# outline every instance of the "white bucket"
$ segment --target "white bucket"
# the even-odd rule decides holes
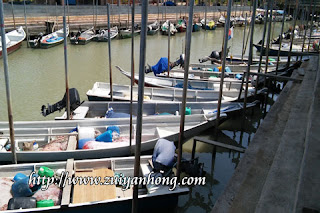
[[[90,127],[80,127],[78,130],[79,134],[78,132],[79,141],[81,139],[87,138],[91,138],[94,139],[95,137],[95,133],[94,128]]]

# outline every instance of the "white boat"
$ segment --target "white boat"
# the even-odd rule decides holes
[[[152,35],[156,34],[159,30],[160,29],[160,25],[157,20],[156,22],[155,20],[155,22],[147,26],[147,35]]]
[[[108,42],[109,38],[108,32],[107,28],[106,30],[104,29],[99,29],[101,30],[96,30],[96,36],[94,37],[94,41],[103,42]],[[110,38],[113,39],[117,37],[118,33],[118,28],[117,26],[110,28]]]
[[[157,87],[168,88],[183,88],[183,79],[179,78],[166,78],[154,76],[150,76],[146,75],[144,80],[145,82],[145,86]],[[220,81],[210,81],[192,80],[188,80],[188,89],[193,90],[208,90],[212,92],[219,92],[220,86]],[[235,81],[225,81],[224,84],[223,88],[224,92],[235,92],[239,93],[239,91],[241,87],[241,82]],[[116,66],[122,74],[131,79],[131,73],[124,71],[123,69],[118,66]],[[139,76],[135,74],[134,79],[137,84],[139,80]]]
[[[164,88],[148,87],[144,87],[144,101],[165,101],[169,102],[176,101],[182,101],[182,97],[183,89],[179,88]],[[90,90],[86,93],[89,101],[111,101],[110,92],[110,84],[102,82],[96,82]],[[187,95],[186,102],[210,102],[218,100],[219,96],[219,91],[215,92],[212,90],[188,90]],[[130,101],[130,92],[131,90],[129,85],[123,85],[113,84],[113,99],[121,101]],[[239,94],[239,90],[231,90],[229,91],[223,91],[223,100],[230,101],[236,100]],[[133,100],[137,102],[137,97],[138,87],[134,85],[133,90]],[[254,90],[250,89],[247,96],[250,96],[254,94]]]
[[[78,120],[101,119],[106,119],[124,117],[130,117],[130,110],[131,102],[119,102],[85,101],[77,108],[73,111],[72,116],[72,120]],[[179,115],[181,111],[181,103],[177,102],[145,102],[143,105],[143,116],[152,116],[156,119],[159,115],[163,116],[172,115]],[[192,115],[202,114],[206,116],[216,112],[217,106],[217,102],[207,103],[196,103],[188,102],[185,106],[190,109],[191,116]],[[226,113],[230,113],[238,111],[243,108],[243,104],[236,102],[222,102],[221,107],[221,112]],[[137,102],[133,102],[133,117],[137,116]],[[60,117],[56,117],[55,120],[63,120],[67,119],[66,112]],[[247,108],[255,105],[257,103],[247,103]]]
[[[130,28],[123,28],[125,29],[120,29],[119,32],[119,37],[122,39],[131,38],[132,36],[132,29]],[[138,34],[142,31],[140,29],[134,28],[133,35],[134,36],[140,35]]]
[[[40,41],[40,47],[43,48],[49,48],[60,44],[63,43],[64,39],[64,32],[63,28],[59,30],[47,35],[42,37]],[[67,27],[66,37],[67,36],[68,38],[69,32],[69,27]]]
[[[86,160],[77,160],[69,159],[66,161],[57,162],[35,163],[8,165],[4,165],[0,166],[0,177],[2,196],[0,203],[0,209],[8,212],[71,212],[92,211],[96,212],[100,210],[114,212],[114,210],[121,212],[130,212],[132,205],[133,185],[131,184],[126,186],[124,182],[119,182],[119,184],[113,184],[110,180],[116,177],[122,176],[126,178],[130,178],[134,177],[134,157],[125,157],[121,158],[110,158]],[[9,201],[13,196],[11,190],[13,183],[13,177],[19,172],[21,178],[23,173],[27,179],[32,172],[37,173],[44,168],[48,170],[52,171],[56,178],[68,181],[65,177],[61,176],[61,173],[71,180],[79,180],[75,184],[63,184],[63,182],[55,184],[51,184],[47,190],[39,189],[30,195],[38,202],[41,200],[52,199],[54,206],[48,207],[36,208],[36,204],[34,201],[34,207],[30,204],[34,208],[21,209],[16,205],[16,209],[6,211],[8,205]],[[176,182],[176,187],[163,184],[156,185],[155,183],[144,184],[143,182],[139,182],[139,211],[150,212],[158,205],[158,210],[162,206],[173,209],[177,204],[178,196],[189,192],[188,187],[180,186]],[[152,170],[150,162],[152,156],[141,156],[140,161],[140,178],[148,177]],[[94,180],[93,184],[80,184],[79,179],[91,181],[85,177],[90,177]],[[176,178],[171,174],[166,177]],[[104,178],[109,177],[109,182]],[[14,204],[9,206],[14,208]],[[101,178],[99,182],[98,176]]]
[[[11,31],[5,34],[7,50],[8,55],[9,54],[15,51],[21,47],[22,42],[26,37],[25,31],[24,31],[22,27],[19,27],[18,29]],[[0,57],[2,57],[2,44],[0,40]]]
[[[93,40],[96,35],[95,31],[94,33],[94,29],[93,27],[85,31],[81,32],[80,32],[77,34],[71,37],[70,36],[70,40],[71,44],[77,44],[84,45],[88,43]]]
[[[168,24],[169,26],[169,22],[167,19],[167,21],[163,23],[161,27],[161,31],[163,35],[168,35],[169,28]],[[170,22],[170,32],[171,34],[169,35],[174,35],[178,32],[176,28],[173,23]]]
[[[130,131],[129,118],[113,118],[108,119],[53,121],[41,121],[19,122],[14,123],[17,158],[19,162],[38,162],[64,160],[71,158],[78,159],[88,159],[118,156],[125,156],[130,155],[135,148],[135,142],[136,118],[133,119],[133,132],[132,145],[130,148],[129,129]],[[180,128],[180,116],[175,116],[147,116],[143,118],[141,151],[147,151],[153,148],[158,139],[162,138],[174,141],[178,140]],[[185,137],[190,137],[197,134],[206,129],[213,126],[216,115],[214,112],[206,116],[202,114],[188,115],[185,122]],[[107,131],[108,126],[117,126],[120,131],[120,137],[107,143],[94,141],[96,136]],[[0,122],[1,143],[10,143],[9,136],[9,127],[8,122]],[[0,157],[1,161],[12,161],[12,153],[1,148]],[[26,150],[26,142],[36,143],[39,149],[31,149],[31,151]],[[77,149],[85,146],[86,142],[80,139],[91,138],[90,145],[87,144],[87,149]],[[221,117],[225,117],[224,112]]]

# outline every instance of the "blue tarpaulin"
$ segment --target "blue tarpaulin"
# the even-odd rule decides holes
[[[168,70],[168,59],[166,57],[162,57],[162,59],[161,57],[157,64],[151,67],[153,72],[154,72],[154,75],[156,75]]]

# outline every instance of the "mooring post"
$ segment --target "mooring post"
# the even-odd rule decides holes
[[[168,68],[167,73],[168,71],[167,76],[167,77],[171,77],[169,76],[170,68],[170,41],[171,27],[171,23],[169,19],[168,23],[169,27],[168,28]]]
[[[135,74],[134,69],[135,64],[134,59],[134,32],[135,16],[135,0],[133,0],[132,5],[132,25],[131,24],[132,30],[131,47],[131,78],[130,95],[130,134],[130,142],[129,142],[131,154],[133,152],[132,147],[132,128],[133,110],[133,95],[134,77]]]
[[[27,23],[27,19],[26,6],[25,0],[24,1],[24,11],[25,25],[26,32],[27,44],[28,49],[30,47],[29,44],[29,35]]]
[[[247,21],[247,14],[246,12],[245,19],[245,23],[243,37],[242,53],[241,57],[242,63],[243,61],[244,51],[245,41],[246,35]]]
[[[297,16],[299,8],[299,0],[296,0],[296,2],[294,14],[294,22],[291,36],[290,41],[290,47],[288,55],[288,59],[286,67],[289,68],[291,59],[292,49],[294,36],[294,32],[297,18]]]
[[[273,5],[274,1],[273,0],[269,0],[269,1],[271,4],[270,11],[270,15],[268,27],[267,39],[266,48],[265,54],[266,58],[265,70],[265,74],[267,73],[269,60],[268,57],[269,57],[269,53],[271,40],[271,36],[272,26],[271,26],[273,19],[272,21],[273,17],[272,15],[273,13]],[[264,80],[264,87],[266,84],[266,77]]]
[[[181,167],[182,149],[182,145],[184,138],[184,125],[185,121],[186,101],[187,97],[188,81],[188,76],[190,60],[191,39],[192,29],[192,21],[194,4],[194,0],[190,0],[190,5],[189,16],[186,35],[185,59],[184,70],[185,70],[184,74],[183,89],[182,102],[181,107],[180,128],[178,146],[178,152],[177,173],[177,177],[179,181],[180,179]]]
[[[258,69],[258,73],[260,73],[261,69],[262,58],[263,54],[263,50],[262,50],[264,46],[265,40],[265,36],[266,32],[267,24],[268,11],[270,7],[270,1],[268,1],[267,7],[265,11],[266,11],[266,14],[264,18],[264,25],[262,38],[260,51],[259,64]],[[259,80],[259,76],[257,76],[256,81],[255,88],[255,92],[254,96],[256,97],[257,91]]]
[[[208,0],[206,0],[205,9],[205,18],[204,19],[205,27],[204,28],[206,32],[207,29],[207,4]]]
[[[315,10],[315,2],[316,1],[312,0],[313,1],[312,14],[311,20],[310,31],[308,45],[308,53],[310,49],[312,35],[313,25],[313,21]]]
[[[55,12],[56,20],[57,28],[59,28],[59,26],[57,14],[57,1],[55,4]]]
[[[143,109],[144,87],[144,83],[145,71],[144,71],[146,55],[146,41],[147,33],[148,11],[148,0],[142,0],[141,14],[142,14],[141,20],[140,49],[139,72],[138,95],[137,113],[136,124],[136,136],[135,153],[134,176],[137,177],[139,176],[140,166],[141,142],[142,132],[142,123]],[[132,212],[133,213],[138,212],[138,186],[136,185],[133,189]]]
[[[245,93],[244,98],[243,112],[243,116],[245,116],[246,108],[247,104],[248,88],[250,72],[251,64],[252,64],[253,52],[253,42],[254,30],[255,22],[253,21],[251,21],[251,30],[250,41],[249,54],[247,70],[246,75]],[[253,3],[253,11],[256,11],[257,4],[257,0],[254,0]],[[252,12],[252,15],[251,20],[254,20],[255,16],[255,12]]]
[[[281,27],[281,31],[279,41],[279,47],[277,57],[276,71],[276,75],[277,75],[279,64],[280,57],[280,53],[281,49],[283,36],[284,26],[286,12],[285,12],[287,7],[288,1],[289,0],[285,0],[284,10],[282,23]]]
[[[64,1],[64,8],[63,23],[63,27],[64,45],[64,53],[65,77],[65,82],[67,98],[66,101],[68,102],[66,103],[67,109],[67,120],[70,120],[70,98],[69,93],[68,76],[68,67],[67,50],[67,29],[68,31],[66,24],[66,6]]]
[[[306,14],[308,14],[308,17],[306,17],[304,28],[304,36],[302,48],[302,53],[304,50],[304,49],[307,33],[307,29],[310,16],[310,12],[312,5],[312,1],[310,1],[310,5]],[[302,60],[302,56],[301,54],[300,60]],[[311,37],[308,39],[311,40]],[[311,32],[311,29],[310,30]]]
[[[0,3],[0,22],[2,49],[3,64],[5,80],[6,88],[6,95],[7,103],[8,117],[10,133],[11,150],[13,159],[13,163],[17,164],[16,146],[14,133],[13,116],[11,102],[11,98],[10,83],[9,78],[7,49],[4,21],[3,6],[3,1],[1,0]]]
[[[222,66],[220,82],[219,96],[217,109],[216,128],[218,128],[220,120],[221,105],[223,89],[224,80],[225,68],[226,58],[227,54],[228,40],[228,33],[230,26],[230,22],[231,10],[232,0],[228,0],[227,15],[227,19],[225,20],[224,39],[224,44],[222,52],[223,52],[222,57]]]
[[[110,6],[108,2],[107,6],[107,10],[108,24],[108,47],[109,63],[109,74],[110,90],[110,96],[112,102],[113,100],[113,93],[112,76],[112,63],[111,46],[111,38],[110,27],[111,29],[110,22]]]
[[[11,8],[13,21],[14,25],[14,29],[16,29],[15,17],[14,12],[13,1],[11,1]]]

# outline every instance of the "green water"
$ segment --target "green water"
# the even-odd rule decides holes
[[[13,116],[14,121],[31,120],[52,120],[61,113],[57,112],[45,118],[40,113],[40,106],[48,103],[52,104],[62,99],[65,89],[63,45],[58,46],[48,49],[28,49],[25,41],[21,48],[9,56],[9,71]],[[210,212],[215,202],[226,186],[243,154],[218,148],[214,159],[212,153],[213,147],[202,143],[198,143],[196,155],[204,166],[208,183],[204,186],[195,186],[190,188],[190,194],[179,197],[178,212]],[[69,88],[74,87],[78,89],[82,100],[87,100],[86,93],[96,81],[109,81],[108,44],[92,42],[84,46],[72,46],[68,44]],[[262,111],[257,107],[252,115],[248,115],[242,132],[241,128],[242,116],[234,117],[220,126],[218,141],[247,147],[251,140],[262,118]],[[218,28],[214,31],[206,31],[192,33],[191,52],[191,63],[196,63],[199,58],[209,55],[212,51],[221,49],[224,28]],[[116,39],[111,44],[112,56],[113,82],[119,84],[130,84],[129,80],[121,74],[114,66],[117,65],[129,71],[131,66],[131,39],[122,40]],[[147,36],[147,63],[153,65],[162,57],[167,57],[167,37],[160,35]],[[2,59],[0,65],[0,121],[8,121]],[[185,45],[185,33],[171,37],[171,61],[179,57]],[[231,48],[230,53],[234,55],[242,53],[243,28],[234,28],[234,38],[227,43]],[[135,62],[136,72],[138,72],[140,36],[135,38]],[[187,159],[191,157],[192,139],[183,145],[183,157]],[[254,43],[258,42],[262,36],[263,25],[255,25]],[[213,137],[213,128],[201,134],[209,138]],[[274,29],[274,35],[278,35],[280,31],[280,23],[277,23]]]

